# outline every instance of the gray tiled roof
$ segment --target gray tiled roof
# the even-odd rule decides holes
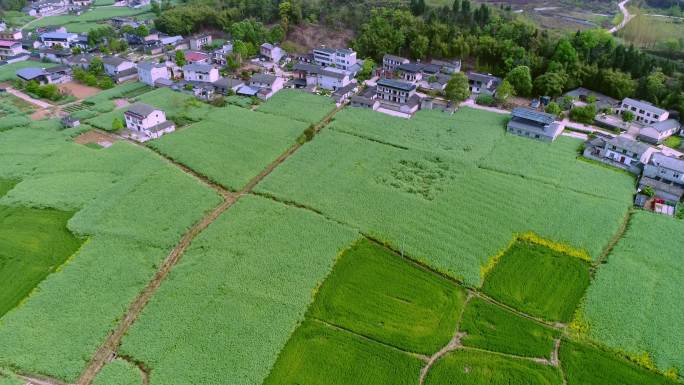
[[[661,153],[657,153],[652,156],[651,163],[659,166],[683,173],[684,173],[684,160],[671,157],[665,155]]]
[[[391,88],[395,88],[400,90],[409,92],[415,89],[416,87],[415,85],[410,83],[391,79],[383,79],[385,78],[378,80],[377,84],[380,85]]]
[[[154,107],[145,103],[137,102],[131,105],[130,105],[127,111],[141,116],[146,117],[148,116],[157,109]]]
[[[252,82],[260,83],[265,84],[272,84],[276,81],[276,76],[268,74],[261,73],[257,73],[252,76],[250,80]]]
[[[650,126],[659,132],[665,132],[673,129],[677,130],[680,128],[680,124],[677,120],[673,119],[669,119],[664,121],[655,123]]]
[[[636,107],[640,109],[647,110],[657,115],[661,115],[667,112],[667,111],[656,106],[648,102],[629,98],[625,98],[622,103],[625,104]]]
[[[619,136],[610,139],[606,139],[606,143],[617,147],[637,154],[640,156],[648,150],[650,146],[646,144],[632,139],[624,136]]]
[[[106,56],[102,58],[102,62],[105,64],[110,65],[117,66],[127,61],[127,60],[124,59],[119,57],[113,56]]]
[[[209,73],[213,68],[213,66],[208,64],[192,63],[193,64],[188,64],[182,67],[183,72],[184,71],[191,71],[203,73]]]
[[[144,62],[140,62],[137,64],[137,68],[144,70],[149,71],[154,68],[161,68],[165,67],[165,65],[160,63],[156,63],[147,61],[142,61]]]
[[[403,63],[405,64],[400,64],[397,68],[397,70],[405,72],[414,73],[420,72],[423,68],[424,67],[422,64],[414,63]]]
[[[556,120],[556,116],[546,113],[527,108],[517,107],[512,112],[512,116],[515,118],[519,118],[535,122],[546,125],[552,123]]]
[[[408,59],[401,57],[389,54],[385,54],[383,57],[383,61],[386,60],[392,60],[401,62],[405,61],[409,60]]]

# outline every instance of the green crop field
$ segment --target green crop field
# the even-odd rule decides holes
[[[213,108],[202,121],[151,142],[150,146],[165,155],[183,164],[231,190],[239,190],[294,143],[306,127],[304,123],[282,117],[265,114],[233,106]]]
[[[622,385],[629,384],[652,385],[671,385],[680,384],[661,375],[643,368],[618,356],[614,353],[601,350],[577,343],[563,340],[560,351],[560,360],[565,373],[568,385],[584,385],[588,384],[605,385]]]
[[[310,311],[310,316],[401,349],[418,353],[433,354],[448,343],[454,335],[456,326],[465,298],[465,291],[441,277],[419,268],[385,249],[364,239],[346,252],[322,287]]]
[[[124,340],[121,349],[123,353],[145,363],[152,370],[151,385],[197,384],[214,384],[218,374],[230,374],[232,385],[260,384],[267,375],[282,348],[304,315],[316,288],[330,271],[337,255],[358,237],[356,232],[305,210],[287,206],[262,198],[249,196],[242,199],[195,240],[181,262],[171,273]]]
[[[594,281],[588,290],[584,306],[584,317],[588,323],[590,336],[614,348],[639,356],[647,352],[659,369],[664,371],[674,367],[678,369],[679,373],[684,373],[684,356],[681,351],[684,344],[684,329],[681,324],[684,319],[684,306],[682,302],[684,268],[682,264],[682,248],[679,241],[684,233],[684,222],[646,212],[638,212],[633,215],[627,231],[608,257],[607,263],[600,266]]]
[[[484,280],[483,291],[492,297],[530,315],[537,316],[549,321],[558,321],[565,322],[570,320],[589,283],[589,264],[581,259],[560,253],[543,246],[523,241],[518,241],[512,245],[501,258]]]
[[[258,107],[258,111],[300,121],[311,124],[316,123],[323,119],[326,115],[334,110],[336,106],[332,99],[328,97],[315,95],[301,90],[283,90],[277,93],[265,103]]]
[[[598,256],[612,236],[618,231],[631,200],[629,196],[617,194],[618,200],[587,195],[516,176],[480,169],[466,162],[444,155],[390,146],[332,130],[324,131],[281,165],[257,187],[257,191],[311,207],[327,216],[359,228],[362,232],[389,244],[438,270],[473,285],[481,283],[481,269],[489,259],[507,246],[517,233],[532,231],[544,238],[585,250],[592,256]]]
[[[13,189],[16,185],[17,181],[12,180],[8,179],[4,179],[0,178],[0,198],[1,198],[9,191]]]
[[[316,321],[305,321],[296,331],[281,353],[271,373],[262,385],[291,385],[296,384],[319,385],[355,385],[359,384],[370,385],[412,385],[418,382],[422,361],[405,353],[387,347],[379,343],[364,339],[353,334],[328,326]]]
[[[45,210],[22,207],[10,207],[0,205],[0,317],[15,306],[30,293],[32,289],[48,275],[53,272],[70,256],[79,248],[81,242],[67,230],[66,223],[73,213],[54,210]]]
[[[523,318],[507,310],[478,298],[469,301],[464,312],[459,330],[465,333],[462,343],[466,346],[470,346],[497,352],[512,354],[520,356],[550,358],[554,345],[554,339],[558,337],[559,332],[555,330],[528,319]]]
[[[168,88],[160,88],[149,92],[144,93],[134,97],[134,101],[145,103],[153,106],[162,110],[166,113],[167,119],[182,118],[192,121],[197,121],[209,114],[212,109],[209,105],[201,102],[189,95],[174,91]],[[94,118],[88,119],[87,123],[95,127],[106,130],[112,131],[112,123],[115,118],[119,118],[123,120],[123,115],[127,108],[125,107],[104,113]],[[129,97],[130,92],[120,92],[121,97]],[[98,108],[96,104],[94,108]],[[132,90],[137,92],[137,89]]]
[[[53,67],[58,65],[54,63],[47,63],[29,60],[13,63],[7,64],[0,66],[0,82],[10,81],[16,79],[16,71],[20,69],[32,67],[44,68],[48,68]]]
[[[111,328],[124,312],[128,305],[152,277],[160,262],[185,231],[207,211],[218,204],[219,199],[214,191],[176,169],[149,151],[127,143],[119,143],[107,149],[95,150],[71,142],[70,137],[79,131],[62,130],[58,120],[37,122],[0,133],[0,177],[21,180],[3,199],[3,203],[15,206],[26,204],[37,207],[78,210],[68,223],[69,230],[88,239],[74,256],[57,271],[42,281],[27,300],[6,314],[0,323],[0,367],[9,367],[26,372],[51,376],[67,382],[74,382]],[[78,183],[70,183],[76,173],[82,178]]]
[[[2,93],[0,96],[0,117],[3,117],[7,115],[18,114],[29,114],[35,111],[35,106],[11,94],[7,93]]]
[[[13,373],[7,370],[0,368],[0,385],[25,385],[25,381],[23,381]]]
[[[95,7],[87,11],[80,15],[61,15],[44,17],[33,21],[26,25],[25,29],[33,30],[39,27],[60,26],[66,26],[69,32],[75,32],[68,28],[70,24],[76,25],[83,23],[102,21],[108,20],[114,17],[140,17],[150,12],[150,7],[145,7],[137,9],[126,7],[100,6],[102,7]]]
[[[92,385],[139,385],[143,383],[142,376],[139,369],[134,365],[120,359],[115,359],[105,365],[97,376]]]
[[[427,385],[562,385],[561,373],[554,367],[533,362],[529,360],[513,358],[492,353],[467,350],[459,350],[448,354],[438,361],[434,365],[428,373],[425,383]]]

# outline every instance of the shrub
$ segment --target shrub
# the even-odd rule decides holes
[[[496,101],[494,97],[488,94],[480,94],[476,99],[476,103],[479,105],[488,106],[492,106],[496,104]]]
[[[577,122],[587,124],[592,124],[597,113],[597,110],[595,104],[589,104],[582,107],[573,107],[570,111],[570,119]]]

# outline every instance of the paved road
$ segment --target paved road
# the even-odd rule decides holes
[[[626,4],[631,0],[622,0],[618,5],[618,6],[620,10],[623,14],[623,18],[622,22],[618,25],[610,29],[609,32],[613,34],[625,27],[634,16],[634,15],[630,14],[629,10],[627,9]]]
[[[11,87],[7,87],[6,91],[11,94],[26,101],[39,107],[45,109],[50,108],[53,106],[52,105],[46,102],[33,98],[30,96],[22,92]]]

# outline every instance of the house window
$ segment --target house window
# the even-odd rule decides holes
[[[674,173],[673,176],[675,178],[679,178],[680,176],[680,174],[676,173]]]

